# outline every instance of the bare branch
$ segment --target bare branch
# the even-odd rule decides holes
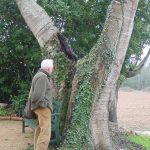
[[[129,70],[126,76],[128,78],[136,76],[143,67],[147,60],[150,54],[150,47],[146,56],[144,58],[140,63],[139,65],[138,63],[138,67],[137,65],[133,70]]]

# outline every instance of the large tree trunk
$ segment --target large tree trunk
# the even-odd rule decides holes
[[[67,131],[65,139],[60,149],[79,149],[83,150],[87,149],[92,150],[92,149],[101,150],[110,150],[117,149],[115,143],[114,145],[110,137],[109,126],[109,104],[111,99],[112,93],[117,82],[124,59],[133,28],[134,18],[138,3],[139,0],[128,0],[124,1],[120,0],[113,0],[109,7],[106,20],[102,34],[100,38],[88,55],[82,60],[78,61],[76,74],[72,83],[72,90],[69,103],[68,120],[71,120],[70,127]],[[51,21],[45,21],[50,19],[44,11],[36,4],[34,0],[16,0],[21,11],[30,29],[31,29],[38,41],[41,47],[45,47],[51,49],[53,42],[52,38],[58,30],[53,27],[55,31],[51,33],[51,27],[49,27]],[[47,35],[42,36],[41,31],[45,31],[48,30],[48,32],[43,32]],[[43,24],[41,25],[43,18],[44,18]],[[33,29],[36,24],[35,30],[32,30]],[[44,37],[48,37],[47,38],[43,40]],[[53,51],[49,52],[53,54]],[[32,7],[28,6],[31,5]]]
[[[101,94],[99,92],[98,100],[96,100],[93,106],[93,109],[91,118],[92,134],[94,138],[94,141],[95,149],[109,150],[116,149],[113,145],[110,137],[109,130],[109,111],[108,106],[111,96],[112,90],[113,92],[114,87],[116,87],[117,81],[120,74],[120,72],[125,56],[128,46],[129,41],[132,33],[133,26],[135,13],[137,8],[138,2],[138,0],[126,0],[124,3],[120,1],[112,1],[111,7],[110,9],[110,13],[106,22],[106,28],[104,28],[103,34],[107,34],[110,40],[107,42],[107,45],[112,52],[113,53],[115,53],[114,58],[110,65],[111,69],[106,79],[106,83]]]

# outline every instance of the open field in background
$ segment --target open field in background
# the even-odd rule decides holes
[[[124,91],[120,90],[119,92],[118,99],[118,117],[119,125],[133,130],[136,131],[150,131],[150,91],[148,90],[144,91],[140,91],[128,90]]]

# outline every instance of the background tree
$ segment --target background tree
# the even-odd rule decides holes
[[[32,77],[36,69],[39,65],[39,61],[41,58],[41,53],[40,48],[37,42],[25,23],[18,11],[15,1],[2,0],[4,1],[0,1],[0,59],[0,94],[0,102],[11,103],[12,103],[12,100],[17,110],[21,105],[22,105],[27,97],[28,91]]]
[[[138,90],[142,90],[149,91],[150,87],[150,77],[149,79],[150,75],[150,65],[149,65],[145,67],[139,72],[139,74],[133,77],[128,79],[124,82],[123,82],[122,86],[123,88],[130,87],[132,89]]]
[[[138,67],[142,64],[138,65],[139,60],[140,62],[141,60],[141,55],[143,54],[143,50],[146,46],[150,44],[150,33],[149,35],[150,28],[149,24],[150,20],[150,2],[146,0],[140,0],[139,3],[135,18],[135,23],[132,35],[129,46],[128,51],[127,55],[126,53],[126,57],[122,70],[122,75],[123,75],[128,78],[129,76],[130,78],[130,72],[136,72],[135,75],[140,71],[141,67]],[[133,74],[132,76],[134,76]],[[144,62],[145,64],[145,61]],[[143,64],[142,65],[143,67]]]

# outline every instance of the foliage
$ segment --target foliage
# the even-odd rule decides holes
[[[0,107],[0,116],[4,116],[11,115],[11,112],[6,109],[7,108]]]
[[[15,110],[17,114],[17,115],[21,116],[22,114],[23,109],[28,98],[29,91],[28,88],[28,84],[29,86],[28,82],[22,82],[21,80],[20,85],[20,87],[18,91],[18,95],[17,96],[13,96],[11,97],[12,105]]]
[[[29,146],[24,150],[34,150],[34,146],[33,145],[31,145]]]
[[[0,48],[0,79],[0,98],[2,102],[11,103],[11,101],[10,96],[14,97],[21,93],[20,92],[20,88],[22,88],[22,84],[23,82],[27,84],[29,89],[29,84],[31,81],[32,75],[35,71],[39,64],[39,60],[41,59],[41,54],[39,46],[32,34],[29,30],[24,21],[20,13],[17,8],[15,0],[10,1],[8,0],[2,0],[4,1],[0,1]]]
[[[60,0],[56,1],[52,0],[50,1],[44,0],[46,1],[40,1],[40,3],[45,9],[55,22],[56,25],[61,32],[68,38],[71,45],[75,52],[78,56],[80,58],[86,55],[90,50],[96,42],[103,28],[107,8],[111,0],[105,0],[98,1],[92,0],[88,1],[82,0],[75,0],[77,1],[71,0]]]
[[[133,142],[137,144],[139,144],[145,147],[147,149],[145,150],[150,150],[150,144],[149,140],[150,142],[150,137],[148,136],[140,135],[136,136],[138,135],[129,135],[128,138],[131,142]]]
[[[150,66],[145,67],[147,68],[143,68],[137,76],[130,78],[123,82],[122,86],[125,87],[131,87],[132,89],[139,90],[145,89],[150,87]]]
[[[137,64],[137,62],[141,60],[141,56],[143,51],[143,49],[145,46],[150,44],[150,33],[149,35],[150,29],[150,24],[149,26],[150,18],[150,1],[144,0],[140,0],[139,3],[135,18],[134,26],[131,39],[130,41],[128,50],[126,56],[125,60],[121,73],[122,75],[126,76],[126,73],[130,70],[135,68]]]
[[[55,66],[56,64],[57,68],[55,68],[55,70],[53,74],[53,76],[56,80],[58,85],[60,85],[60,83],[62,83],[65,79],[67,75],[69,70],[68,69],[70,62],[65,58],[63,53],[57,53],[57,54],[54,59],[55,61]]]

